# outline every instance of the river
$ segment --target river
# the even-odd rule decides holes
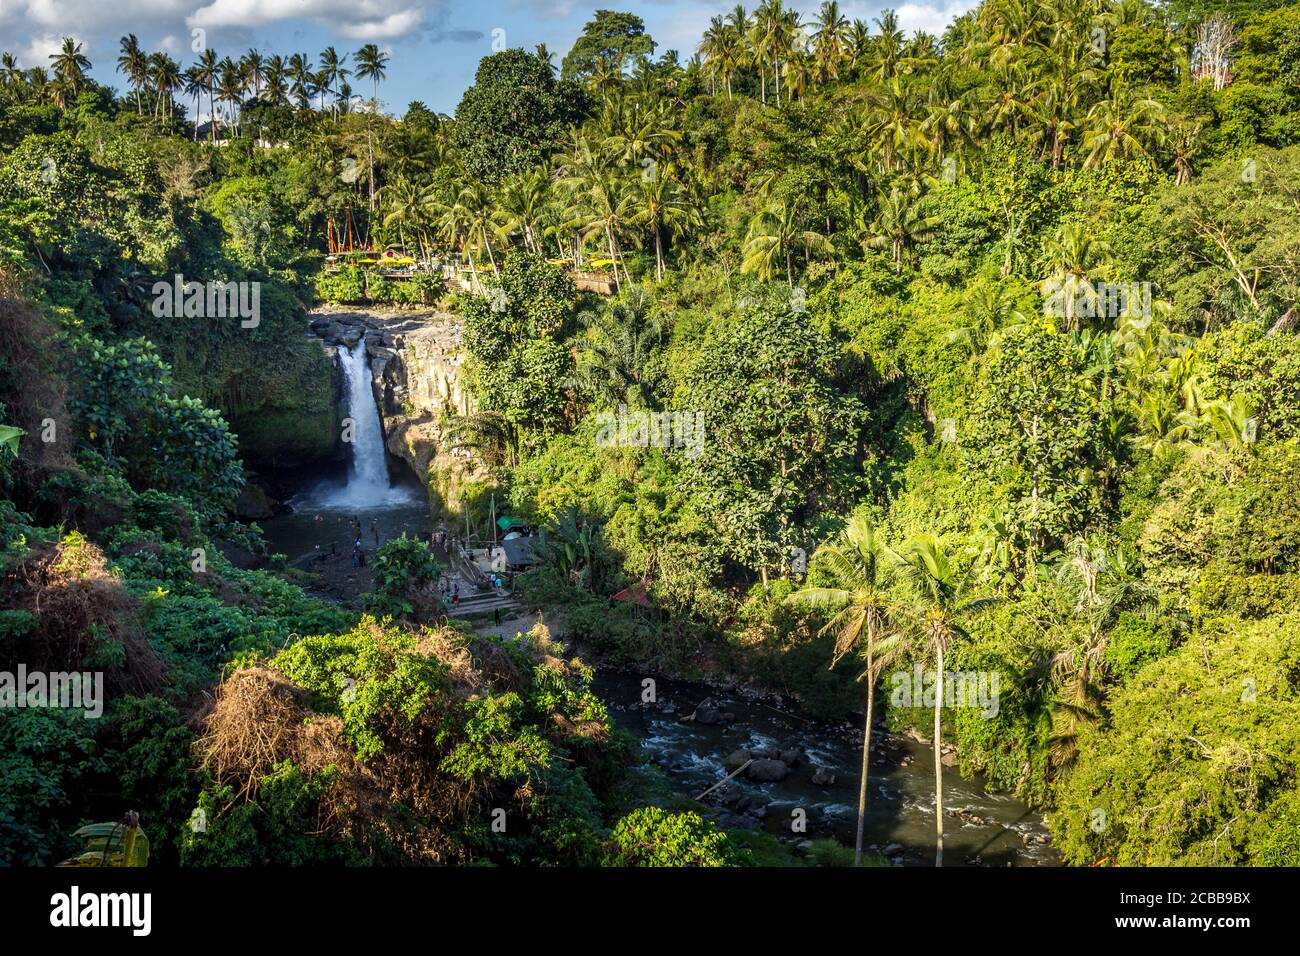
[[[801,756],[788,777],[778,782],[758,783],[739,775],[729,786],[731,809],[724,811],[723,823],[760,828],[793,839],[791,824],[800,809],[806,825],[802,838],[833,837],[846,846],[854,845],[862,732],[859,723],[813,721],[800,716],[794,704],[748,692],[655,678],[655,704],[642,705],[643,676],[601,670],[595,688],[609,706],[615,723],[642,741],[645,756],[663,772],[677,792],[694,797],[728,776],[727,757],[735,751],[799,751]],[[887,734],[875,728],[864,843],[899,865],[932,865],[934,849],[933,752],[930,746],[899,734]],[[1049,844],[1041,817],[1016,798],[986,790],[979,779],[963,779],[954,769],[944,768],[945,865],[1059,865],[1059,855]],[[707,698],[717,702],[719,711],[734,713],[733,721],[710,724],[681,720]],[[830,785],[817,785],[812,778],[819,768],[835,777]]]

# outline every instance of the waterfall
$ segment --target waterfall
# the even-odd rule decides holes
[[[365,336],[350,350],[340,346],[337,352],[347,381],[348,403],[348,416],[352,421],[350,452],[350,468],[346,484],[329,492],[322,503],[334,507],[363,508],[396,504],[411,500],[412,496],[408,489],[392,486],[388,473],[387,456],[379,409],[374,396]]]

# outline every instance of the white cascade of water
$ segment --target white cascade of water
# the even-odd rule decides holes
[[[362,509],[402,503],[413,499],[409,489],[393,486],[390,481],[381,420],[373,388],[365,337],[350,350],[340,346],[338,352],[347,383],[348,401],[348,417],[352,420],[351,463],[346,484],[329,492],[321,503],[328,506]]]

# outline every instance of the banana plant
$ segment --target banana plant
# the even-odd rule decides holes
[[[0,451],[17,457],[18,452],[19,438],[25,433],[23,429],[7,425],[0,425]]]
[[[118,823],[101,823],[86,825],[75,831],[74,836],[85,843],[82,852],[59,863],[59,867],[147,867],[150,850],[149,840],[139,825],[139,814],[130,812]]]

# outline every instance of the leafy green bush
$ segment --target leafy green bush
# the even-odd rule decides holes
[[[1082,865],[1106,858],[1120,865],[1169,865],[1218,866],[1252,864],[1294,856],[1278,826],[1295,815],[1294,795],[1300,782],[1300,698],[1292,676],[1300,670],[1300,616],[1293,612],[1261,622],[1220,619],[1205,622],[1178,650],[1148,664],[1111,695],[1108,722],[1088,725],[1080,731],[1078,760],[1057,788],[1058,806],[1050,818],[1059,846],[1069,862]]]
[[[72,851],[71,833],[79,824],[76,808],[85,805],[84,786],[105,767],[94,737],[93,721],[88,721],[81,711],[52,708],[21,708],[0,707],[0,866],[29,865],[48,865]]]
[[[1161,658],[1172,650],[1175,635],[1162,619],[1151,616],[1141,616],[1126,612],[1122,614],[1116,626],[1109,632],[1105,657],[1116,678],[1122,682],[1126,680],[1151,661]]]
[[[315,281],[315,292],[318,300],[338,304],[356,304],[366,301],[367,296],[365,271],[359,267],[344,267],[335,272],[323,271],[317,274]]]
[[[619,820],[610,837],[610,846],[604,865],[646,867],[715,867],[747,865],[750,861],[749,853],[733,846],[727,835],[692,811],[672,813],[657,807],[647,807],[632,812]]]
[[[424,589],[436,581],[440,570],[428,543],[420,538],[408,538],[404,532],[400,537],[386,542],[377,550],[373,558],[374,574],[374,586],[367,603],[368,609],[381,616],[410,617],[416,612],[415,592]]]

